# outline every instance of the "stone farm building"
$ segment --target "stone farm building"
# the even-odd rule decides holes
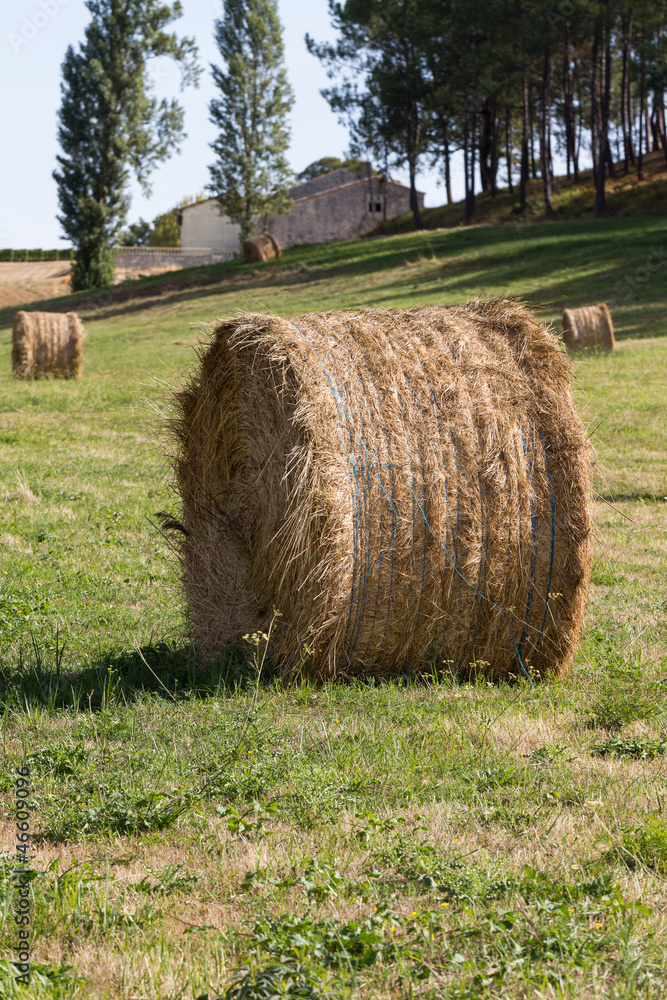
[[[298,244],[318,243],[352,238],[372,229],[384,218],[390,219],[409,211],[409,188],[390,179],[384,184],[381,178],[373,175],[369,163],[361,162],[358,173],[346,168],[340,168],[291,187],[288,192],[294,203],[291,214],[271,217],[268,228],[282,247]],[[209,248],[213,250],[237,250],[239,245],[239,227],[220,214],[217,199],[211,198],[183,208],[178,217],[181,230],[181,247],[184,251],[191,248]],[[423,207],[424,193],[418,192],[419,207]]]

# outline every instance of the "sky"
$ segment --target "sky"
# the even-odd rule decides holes
[[[49,249],[66,245],[58,221],[57,189],[52,177],[57,155],[57,114],[60,103],[60,69],[68,45],[82,41],[89,14],[81,0],[3,0],[0,11],[0,247]],[[147,199],[136,182],[131,185],[132,202],[128,222],[152,218],[174,207],[182,198],[203,193],[209,180],[208,166],[214,157],[209,145],[216,133],[208,118],[208,104],[216,92],[210,76],[210,63],[220,63],[213,37],[213,22],[222,12],[222,0],[182,0],[184,16],[170,26],[173,31],[196,38],[204,71],[199,87],[179,92],[180,73],[168,59],[155,60],[149,69],[158,96],[178,97],[185,109],[185,128],[187,135],[180,152],[159,166],[151,176],[152,194]],[[349,144],[349,135],[318,91],[329,83],[323,66],[306,51],[304,39],[306,32],[318,41],[335,38],[328,16],[327,0],[278,0],[279,14],[284,27],[285,61],[296,99],[291,118],[290,164],[296,173],[324,155],[344,156]],[[423,169],[418,176],[418,188],[425,192],[425,205],[434,207],[446,200],[437,170]],[[453,197],[462,198],[462,179],[459,164],[454,164]],[[406,173],[396,170],[391,175],[406,183]]]

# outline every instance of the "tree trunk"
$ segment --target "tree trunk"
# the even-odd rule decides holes
[[[470,193],[470,172],[469,139],[469,88],[467,75],[464,71],[464,103],[463,126],[463,147],[464,169],[464,187],[465,191],[464,212],[464,224],[469,224],[472,217]]]
[[[419,126],[417,121],[413,104],[409,101],[406,108],[406,150],[409,172],[410,188],[409,203],[413,216],[415,228],[420,231],[423,227],[420,212],[418,197],[416,187],[416,172],[417,150],[419,138]]]
[[[656,90],[654,88],[653,95],[652,106],[650,119],[651,129],[652,151],[657,153],[661,148],[661,133],[658,118],[658,110]]]
[[[564,104],[564,119],[566,139],[566,162],[567,178],[571,177],[571,166],[574,162],[575,132],[572,93],[572,84],[570,62],[569,22],[566,22],[563,55],[563,82]]]
[[[628,70],[626,82],[626,114],[628,130],[628,135],[629,157],[631,163],[635,166],[636,160],[635,145],[633,136],[634,122],[635,117],[634,113],[632,89],[629,68],[629,61],[631,49],[631,36],[633,24],[632,18],[630,16],[628,30]]]
[[[532,92],[529,88],[529,133],[530,155],[530,167],[532,179],[537,179],[537,171],[535,158],[534,141],[534,127],[535,111],[534,102],[532,98]]]
[[[660,145],[667,160],[667,131],[665,119],[664,86],[661,84],[656,84],[655,96],[656,118],[660,141]],[[658,31],[658,35],[660,48],[662,51],[664,43],[663,40],[664,33],[662,25]]]
[[[475,91],[473,97],[471,110],[470,133],[470,183],[469,188],[470,210],[470,222],[475,211],[475,170],[477,146],[478,117],[477,113],[478,107],[478,85],[476,80]]]
[[[522,97],[523,111],[521,158],[520,183],[520,210],[524,215],[527,209],[526,190],[529,174],[529,149],[528,145],[529,115],[528,87],[527,72],[524,66],[523,79],[523,93]]]
[[[609,177],[615,178],[615,172],[609,135],[610,102],[611,90],[611,22],[609,8],[609,0],[605,3],[604,44],[602,52],[604,64],[604,70],[601,74],[601,112],[600,133],[602,169],[607,166]]]
[[[605,196],[605,172],[604,149],[602,142],[601,113],[601,104],[600,93],[603,76],[600,72],[600,60],[603,38],[603,30],[602,19],[599,15],[594,23],[591,59],[591,134],[594,182],[596,193],[596,216],[601,217],[608,215]]]
[[[662,92],[656,100],[658,100],[657,111],[656,117],[660,140],[660,145],[667,159],[667,131],[665,121],[664,92]]]
[[[490,173],[489,164],[491,139],[490,112],[488,98],[481,107],[480,114],[479,159],[481,192],[487,192],[490,188]]]
[[[542,78],[540,137],[540,152],[546,218],[553,218],[551,166],[550,131],[551,105],[551,65],[549,47],[547,43],[544,52]]]
[[[584,128],[584,103],[581,99],[579,107],[579,115],[578,126],[575,138],[574,181],[578,183],[579,177],[578,159],[581,148],[583,128]]]
[[[493,139],[491,149],[490,174],[490,190],[491,196],[495,198],[497,194],[497,175],[500,153],[499,149],[500,141],[500,122],[497,114],[496,103],[494,100],[493,107]]]
[[[512,151],[513,143],[511,116],[511,107],[508,103],[506,106],[506,126],[505,131],[506,149],[508,188],[511,197],[513,194],[513,182],[512,177],[513,155]]]
[[[444,160],[444,176],[446,192],[447,205],[452,204],[451,177],[450,148],[449,147],[449,127],[446,118],[442,125],[443,158]]]
[[[630,14],[623,22],[622,33],[623,38],[622,51],[621,111],[621,123],[624,151],[624,173],[628,175],[630,162],[634,163],[634,151],[632,147],[632,139],[631,130],[632,122],[629,96],[630,88],[629,60],[632,28],[632,18]]]
[[[644,180],[643,167],[643,124],[645,116],[644,112],[646,85],[646,71],[644,54],[642,46],[642,51],[640,69],[640,93],[638,151],[637,158],[637,176],[640,181]]]

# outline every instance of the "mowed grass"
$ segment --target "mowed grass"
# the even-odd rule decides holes
[[[275,263],[252,268],[235,264],[116,289],[109,298],[55,300],[52,308],[80,307],[89,333],[82,382],[13,383],[9,363],[11,313],[0,312],[0,552],[1,859],[0,997],[182,998],[245,997],[662,997],[667,987],[664,910],[667,905],[667,714],[667,346],[665,229],[659,218],[423,233],[290,251]],[[262,640],[244,655],[202,667],[188,648],[175,558],[155,525],[156,511],[178,511],[163,447],[170,391],[188,365],[205,322],[246,309],[292,315],[319,308],[455,303],[475,295],[522,295],[546,320],[558,319],[564,306],[613,299],[618,351],[576,360],[575,398],[597,449],[595,567],[586,624],[574,669],[566,680],[539,685],[460,683],[434,664],[433,676],[388,684],[266,687],[255,679]],[[25,760],[31,767],[35,871],[31,884],[34,976],[28,989],[12,985],[14,826],[12,812],[15,767]]]

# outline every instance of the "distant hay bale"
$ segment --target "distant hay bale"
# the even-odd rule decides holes
[[[590,461],[586,434],[572,402],[569,380],[571,364],[553,336],[519,303],[498,300],[469,302],[463,306],[314,313],[288,321],[273,315],[247,315],[219,323],[190,382],[177,396],[175,473],[182,504],[181,522],[170,520],[164,527],[180,528],[179,545],[191,633],[201,656],[211,658],[249,633],[269,631],[275,608],[281,615],[274,626],[267,657],[286,677],[302,671],[316,677],[394,675],[448,662],[454,671],[498,677],[526,670],[536,677],[563,674],[571,663],[584,609],[591,564]]]
[[[242,249],[244,258],[248,262],[259,262],[264,261],[281,256],[281,247],[271,233],[265,232],[257,235],[244,241]]]
[[[18,311],[14,317],[12,348],[12,368],[15,376],[21,378],[36,378],[49,376],[67,378],[81,378],[83,363],[83,343],[85,336],[83,325],[76,313],[55,313]]]
[[[563,338],[566,345],[569,349],[592,348],[600,348],[608,350],[614,350],[615,344],[613,326],[610,312],[606,304],[602,303],[594,306],[583,307],[576,309],[566,309],[563,314]]]

